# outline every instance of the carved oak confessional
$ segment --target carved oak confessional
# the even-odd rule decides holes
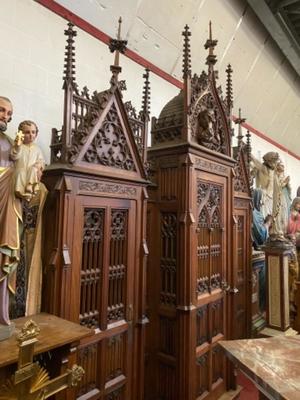
[[[207,58],[208,72],[192,76],[190,66],[189,28],[184,29],[183,90],[164,107],[158,119],[152,119],[152,146],[147,153],[152,184],[148,190],[147,239],[149,247],[147,290],[147,311],[150,322],[146,335],[146,399],[181,400],[216,399],[229,388],[234,386],[233,375],[218,344],[221,339],[245,337],[249,330],[250,308],[250,233],[251,201],[247,170],[250,144],[244,145],[240,137],[234,156],[231,146],[231,113],[232,103],[231,66],[227,70],[227,84],[226,97],[223,101],[221,89],[216,86],[216,73],[213,69],[217,59],[213,51],[217,41],[212,39],[211,31],[205,47],[210,52]]]
[[[120,28],[117,40],[111,40],[110,50],[115,52],[115,63],[111,67],[112,75],[110,88],[100,93],[96,91],[90,96],[86,86],[80,94],[75,82],[74,39],[76,33],[71,23],[65,33],[67,37],[64,78],[64,118],[62,131],[53,130],[51,149],[51,164],[44,173],[43,180],[49,191],[44,220],[45,232],[44,264],[45,268],[43,298],[45,311],[95,329],[95,334],[81,342],[77,361],[86,371],[76,393],[68,393],[67,398],[118,400],[143,398],[144,367],[145,281],[145,257],[147,253],[145,238],[146,198],[146,179],[144,166],[146,159],[149,85],[148,70],[144,76],[145,81],[142,111],[138,115],[130,103],[123,103],[121,91],[124,87],[124,81],[118,81],[119,68],[119,52],[124,52],[126,43],[120,39]]]

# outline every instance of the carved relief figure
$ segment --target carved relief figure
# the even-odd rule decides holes
[[[221,147],[220,138],[218,138],[217,134],[214,129],[214,111],[209,109],[203,109],[198,115],[197,138],[198,143],[206,148],[218,151]]]
[[[11,140],[3,133],[7,130],[7,125],[11,120],[13,110],[12,105],[10,100],[4,97],[0,97],[0,324],[10,326],[9,313],[9,291],[14,292],[15,272],[18,264],[20,244],[19,241],[19,225],[21,224],[22,216],[20,200],[15,197],[14,192],[14,167],[13,163],[9,158],[12,145]]]
[[[24,198],[29,201],[32,197],[38,193],[40,180],[45,164],[44,158],[41,150],[34,142],[38,133],[38,126],[32,121],[27,120],[20,123],[18,129],[21,134],[17,134],[14,144],[11,150],[11,159],[15,161],[15,167],[16,171],[15,176],[15,191],[17,197]]]

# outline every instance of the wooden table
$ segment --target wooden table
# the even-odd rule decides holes
[[[93,331],[79,325],[47,313],[42,313],[30,317],[26,317],[13,320],[16,328],[14,333],[10,338],[0,342],[0,387],[16,372],[19,352],[19,346],[16,337],[27,320],[32,320],[36,322],[40,329],[40,333],[37,337],[38,342],[34,345],[34,355],[38,357],[39,362],[49,373],[50,378],[52,379],[62,375],[75,364],[77,364],[77,349],[81,339],[93,334]],[[66,400],[73,400],[77,397],[74,387],[55,395],[55,399]]]
[[[300,335],[295,336],[282,336],[260,339],[251,339],[228,341],[221,341],[220,344],[228,357],[241,371],[255,383],[260,392],[260,399],[293,400],[300,400]]]

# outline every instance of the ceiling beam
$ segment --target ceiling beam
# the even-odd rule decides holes
[[[271,36],[275,41],[292,66],[300,77],[300,47],[298,43],[293,39],[286,26],[283,26],[274,15],[264,0],[247,0],[249,4],[263,24]]]
[[[288,6],[298,2],[300,3],[299,0],[282,0],[281,2],[280,0],[277,6],[279,8],[287,7]]]

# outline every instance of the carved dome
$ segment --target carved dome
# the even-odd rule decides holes
[[[184,94],[182,89],[179,94],[169,101],[163,108],[157,120],[156,124],[156,128],[160,128],[168,126],[174,126],[183,125],[184,99]]]

